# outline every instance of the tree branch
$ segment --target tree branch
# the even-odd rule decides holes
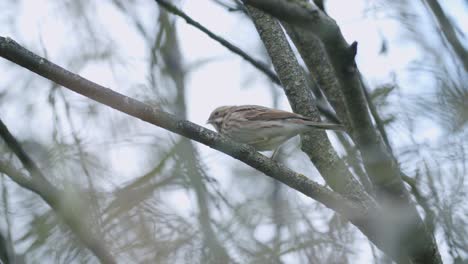
[[[350,139],[342,134],[337,134],[338,139],[347,154],[345,158],[347,162],[353,169],[355,173],[358,177],[361,183],[370,195],[375,196],[375,192],[374,192],[372,184],[369,179],[367,174],[362,166],[359,157],[359,153],[360,154],[352,143]]]
[[[212,131],[185,120],[180,119],[173,115],[99,85],[64,69],[35,54],[21,46],[13,40],[9,38],[0,37],[0,56],[26,68],[77,93],[149,123],[158,126],[216,149],[237,159],[275,179],[280,181],[294,189],[338,212],[353,221],[362,221],[362,217],[367,215],[365,208],[361,208],[355,204],[348,201],[338,194],[309,179],[305,176],[297,173],[257,152],[250,146],[237,143]]]
[[[175,6],[168,2],[164,0],[155,0],[156,2],[168,11],[184,19],[189,24],[193,26],[206,34],[210,37],[236,54],[237,54],[249,62],[255,67],[264,73],[276,84],[280,86],[282,85],[278,77],[274,72],[270,70],[268,66],[261,62],[256,60],[243,51],[239,48],[221,37],[218,36],[212,32],[196,21],[191,18],[186,14]],[[326,117],[330,120],[338,123],[339,121],[335,114],[331,111],[325,106],[321,104],[317,104],[318,110]]]
[[[45,184],[51,186],[51,183],[43,176],[38,167],[35,163],[28,155],[23,149],[19,143],[9,131],[7,127],[0,118],[0,135],[3,140],[11,151],[16,154],[16,155],[23,165],[27,170],[33,172],[31,175],[32,176],[31,185],[33,182]],[[25,179],[23,180],[30,181],[25,178],[19,177],[18,180]]]
[[[179,9],[174,5],[164,0],[155,0],[157,3],[168,11],[182,18],[189,24],[193,26],[203,32],[216,41],[234,53],[237,54],[244,59],[252,64],[256,68],[261,71],[269,77],[275,84],[281,85],[281,84],[276,74],[268,68],[268,66],[261,62],[253,58],[245,52],[238,47],[232,44],[228,41],[210,31],[202,25],[196,21]]]
[[[90,232],[90,228],[84,225],[81,220],[78,210],[75,211],[76,208],[70,208],[70,204],[62,202],[64,195],[60,190],[56,188],[49,182],[35,163],[22,148],[20,144],[8,130],[4,123],[0,119],[0,135],[9,148],[15,153],[31,176],[31,180],[25,175],[6,162],[0,160],[0,171],[8,176],[19,185],[39,195],[58,215],[70,228],[85,246],[103,263],[117,263],[101,241]],[[4,40],[2,37],[0,41]]]
[[[305,26],[309,23],[319,18],[323,13],[319,12],[319,9],[314,6],[307,4],[307,1],[301,0],[290,0],[286,1],[282,0],[241,0],[246,4],[253,6],[262,10],[270,14],[279,19],[287,21],[292,23],[301,25]]]
[[[315,0],[313,1],[318,8],[323,12],[326,14],[325,5],[324,7],[325,3],[324,4],[325,0]]]
[[[260,10],[251,6],[247,6],[248,10],[273,63],[275,69],[278,73],[281,81],[284,85],[284,90],[292,107],[295,112],[312,118],[316,120],[321,120],[317,110],[314,106],[314,99],[313,99],[302,69],[297,60],[278,21],[269,15]],[[347,167],[337,155],[324,131],[314,130],[302,136],[302,148],[322,175],[328,184],[336,191],[350,199],[364,203],[372,203],[372,200],[350,173]]]
[[[368,88],[364,84],[362,77],[361,76],[361,81],[364,94],[365,98],[370,110],[370,112],[375,122],[377,128],[388,150],[392,155],[393,157],[393,151],[388,138],[383,121],[380,117],[377,108],[371,98],[369,92]]]
[[[238,143],[188,121],[180,119],[173,115],[136,100],[113,91],[81,77],[62,68],[35,54],[24,48],[11,39],[0,37],[0,56],[5,58],[63,86],[82,95],[147,122],[194,140],[225,153],[235,158],[302,193],[314,199],[341,214],[354,224],[380,248],[391,255],[392,251],[386,246],[388,237],[381,234],[398,230],[395,225],[400,223],[387,218],[388,214],[378,208],[364,207],[345,199],[340,195],[289,169],[283,165],[275,162],[257,152],[250,146]],[[80,227],[78,234],[87,232]],[[54,199],[44,199],[53,204]],[[66,218],[70,221],[75,220]]]
[[[418,186],[417,180],[410,177],[406,175],[403,175],[402,178],[411,188],[411,190],[415,198],[418,203],[423,209],[425,213],[425,221],[428,228],[432,234],[435,230],[435,219],[436,215],[434,211],[431,208],[427,198],[422,194]]]
[[[441,258],[433,236],[427,230],[415,207],[411,202],[400,175],[400,170],[373,125],[368,110],[360,79],[360,75],[354,60],[357,49],[357,42],[348,45],[335,21],[321,12],[315,5],[307,1],[295,0],[288,1],[280,0],[243,0],[245,2],[268,12],[284,21],[313,34],[308,34],[299,37],[318,37],[323,43],[342,90],[355,142],[361,152],[366,169],[376,189],[377,196],[387,212],[392,216],[395,227],[399,222],[401,227],[383,234],[389,237],[393,247],[390,251],[397,261],[404,261],[407,256],[415,263],[441,263]]]
[[[464,66],[465,72],[468,72],[468,52],[460,41],[454,29],[454,27],[437,0],[424,0],[434,15],[436,19],[445,38],[461,61],[463,66]]]
[[[318,84],[335,110],[340,120],[345,126],[348,132],[352,135],[352,128],[349,120],[349,116],[339,82],[336,77],[335,71],[329,60],[322,42],[314,35],[301,27],[295,27],[288,23],[283,22],[282,24],[293,42],[297,48],[309,71],[317,81]]]

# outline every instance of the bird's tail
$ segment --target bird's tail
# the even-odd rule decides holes
[[[329,123],[313,122],[311,121],[307,123],[307,126],[318,129],[330,130],[345,131],[345,127],[344,126],[340,124]]]

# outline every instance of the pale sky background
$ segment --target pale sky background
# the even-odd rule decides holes
[[[179,18],[177,25],[185,67],[206,59],[215,59],[192,71],[188,76],[186,86],[187,109],[189,120],[204,126],[209,113],[218,105],[254,104],[272,106],[271,88],[266,77],[242,59]],[[360,1],[328,0],[326,6],[329,13],[337,22],[349,44],[355,40],[359,43],[357,61],[360,70],[371,87],[380,84],[393,82],[395,74],[404,92],[409,94],[427,92],[424,78],[415,81],[407,70],[411,63],[422,56],[420,48],[404,38],[401,24],[382,12],[366,12],[370,7],[364,3],[373,1]],[[105,32],[117,40],[111,48],[118,49],[127,66],[116,65],[113,69],[108,64],[100,63],[90,64],[79,71],[81,75],[103,85],[130,96],[137,96],[145,91],[138,86],[146,82],[144,74],[146,67],[147,50],[142,39],[134,32],[133,25],[110,5],[103,2],[96,5],[97,20],[95,25],[97,32]],[[62,55],[71,49],[80,45],[73,45],[73,38],[76,34],[75,29],[57,22],[57,17],[66,17],[57,6],[46,0],[22,1],[21,7],[10,12],[18,12],[15,31],[10,32],[8,27],[0,27],[0,35],[11,37],[21,44],[41,55],[46,54],[40,48],[42,43],[46,47],[48,58],[52,61],[60,64]],[[230,13],[208,0],[185,0],[179,6],[194,19],[212,31],[245,50],[254,57],[259,59],[263,57],[257,34],[252,24],[235,13]],[[38,114],[32,119],[15,109],[7,108],[3,106],[0,110],[3,118],[12,131],[28,134],[35,137],[48,138],[50,131],[42,131],[36,128],[52,121],[50,116]],[[210,175],[216,177],[224,188],[229,188],[228,170],[224,165],[233,159],[197,143],[203,157],[210,166]],[[135,176],[135,171],[142,162],[136,154],[137,148],[122,147],[112,149],[112,159],[116,167],[122,168],[121,175],[127,179]],[[456,19],[460,28],[466,33],[468,22],[466,6],[463,0],[444,0],[444,7],[449,15]],[[436,142],[442,134],[436,124],[427,120],[421,120],[417,129],[420,142]],[[190,212],[194,204],[190,194],[180,191],[171,195],[175,207],[185,214]],[[148,24],[154,23],[150,12],[159,7],[152,1],[141,0],[139,15],[147,18]],[[394,144],[407,144],[409,139],[399,136],[397,129],[389,130]],[[361,243],[364,253],[360,255],[360,263],[365,263],[370,260],[369,247],[367,243]],[[379,55],[381,44],[381,34],[385,36],[390,45],[387,55]],[[43,87],[37,86],[38,98],[32,98],[47,105],[47,94],[39,92]],[[286,97],[282,95],[279,108],[290,110]],[[92,124],[81,128],[83,135],[93,134]],[[267,228],[258,232],[258,237],[263,240],[271,231]],[[297,170],[311,176],[310,166],[301,166]],[[23,70],[16,73],[16,78],[26,78],[30,73]],[[76,95],[71,95],[77,104],[88,99]],[[141,126],[148,127],[148,133],[161,130],[142,123]],[[108,110],[110,115],[122,115],[113,110]],[[118,184],[122,179],[112,179],[113,184]],[[0,65],[6,65],[2,59]],[[294,155],[302,155],[296,151]],[[314,180],[321,181],[316,176]],[[15,97],[14,91],[10,96]]]

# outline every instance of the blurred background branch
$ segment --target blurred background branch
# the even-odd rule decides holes
[[[23,150],[36,163],[51,185],[67,194],[62,201],[73,205],[94,235],[105,240],[106,249],[121,263],[217,263],[226,259],[233,263],[390,263],[391,259],[370,242],[356,226],[323,205],[269,177],[259,177],[258,171],[224,154],[165,130],[111,110],[98,103],[70,92],[53,83],[2,60],[0,64],[0,116],[20,141]],[[0,34],[10,36],[44,58],[88,79],[158,109],[202,125],[215,106],[255,104],[296,111],[317,107],[323,116],[335,122],[341,122],[352,132],[353,128],[343,94],[343,85],[356,84],[336,79],[343,69],[330,61],[329,54],[346,60],[343,77],[354,68],[347,45],[335,50],[336,30],[322,32],[330,42],[326,44],[311,31],[315,26],[298,27],[295,23],[310,19],[307,6],[298,8],[307,14],[290,23],[281,22],[279,33],[285,35],[294,55],[283,60],[301,65],[302,73],[285,78],[287,72],[299,72],[296,64],[283,67],[281,73],[269,50],[283,45],[264,42],[240,0],[163,1],[171,7],[167,9],[157,1],[102,0],[18,1],[0,2]],[[468,258],[466,184],[467,165],[468,83],[464,61],[466,28],[463,21],[467,4],[462,1],[368,1],[314,0],[319,15],[313,18],[333,20],[347,44],[356,40],[359,44],[355,59],[361,79],[360,86],[365,86],[363,101],[373,129],[389,152],[421,217],[436,240],[444,263],[464,263]],[[5,239],[0,256],[24,263],[96,263],[96,258],[49,204],[27,188],[34,190],[33,178],[5,143],[0,143],[0,156],[2,175],[0,232]],[[355,177],[372,197],[376,192],[356,140],[343,134],[328,133],[315,140],[307,136],[289,141],[281,148],[279,160],[288,167],[311,180],[334,188],[333,181],[323,179],[326,171],[341,168],[339,173],[327,173],[339,183]],[[256,62],[271,76],[281,75],[283,86],[234,52],[210,36],[226,41]],[[324,161],[332,155],[340,165],[314,164],[301,150],[300,146]],[[377,230],[392,233],[396,228],[381,224]],[[353,198],[352,189],[343,184],[343,192]],[[329,152],[315,150],[327,141]],[[277,1],[301,5],[313,1]],[[289,50],[278,48],[277,55],[292,54]],[[304,103],[287,102],[289,95]]]
[[[34,161],[28,155],[23,149],[19,143],[8,130],[5,124],[0,119],[0,135],[4,141],[18,158],[31,176],[30,180],[26,180],[27,177],[7,164],[0,164],[0,170],[20,185],[36,193],[49,204],[71,229],[87,248],[92,251],[101,262],[106,263],[116,263],[115,259],[110,253],[106,247],[104,241],[100,241],[91,231],[91,226],[84,222],[85,218],[80,217],[80,209],[79,202],[75,205],[71,203],[63,202],[62,199],[66,198],[64,193],[56,188],[48,181]]]

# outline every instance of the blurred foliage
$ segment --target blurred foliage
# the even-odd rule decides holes
[[[390,101],[389,102],[389,97],[395,92],[396,86],[392,84],[383,84],[375,88],[371,91],[370,98],[376,107],[378,109],[383,113],[387,113],[387,110],[392,108],[392,105]],[[380,116],[384,125],[388,125],[393,122],[396,118],[394,114],[389,113],[387,114],[380,114]]]
[[[320,263],[352,263],[368,247],[357,230],[343,219],[322,206],[234,161],[227,162],[223,157],[204,154],[191,142],[112,111],[60,88],[2,61],[0,67],[4,76],[0,88],[0,116],[22,121],[11,125],[27,151],[40,165],[46,175],[56,186],[66,189],[69,196],[65,200],[81,199],[90,208],[79,208],[93,231],[101,236],[121,263],[228,263]],[[465,264],[468,258],[468,214],[466,181],[467,167],[468,80],[463,70],[437,31],[437,25],[422,23],[433,15],[414,1],[367,1],[379,12],[398,22],[405,30],[400,39],[417,45],[423,56],[406,71],[414,80],[414,87],[407,87],[396,78],[370,86],[370,95],[388,132],[400,165],[416,182],[422,196],[434,213],[437,240],[444,245],[444,259]],[[61,23],[68,38],[58,50],[49,50],[47,43],[38,41],[28,45],[43,56],[80,74],[92,74],[95,66],[107,69],[112,80],[106,84],[129,95],[186,118],[189,99],[185,90],[190,73],[211,62],[207,60],[186,66],[180,46],[175,17],[161,10],[151,1],[57,1],[50,1],[39,22]],[[0,233],[0,257],[3,262],[13,249],[19,262],[24,258],[26,263],[95,263],[96,259],[86,250],[61,221],[36,195],[20,188],[2,175],[3,182]],[[30,30],[32,38],[17,33],[20,22],[15,18],[16,11],[26,7],[28,1],[3,1],[0,5],[1,27],[17,40],[40,38],[46,28]],[[112,34],[105,18],[100,16],[104,8],[131,27],[134,35],[125,38],[138,38],[143,44],[136,54],[127,54],[120,48],[126,44]],[[243,12],[240,1],[214,0],[210,2],[229,12]],[[401,45],[388,39],[383,30],[380,56],[391,56],[394,45]],[[299,154],[284,153],[291,167],[298,168],[308,161]],[[434,128],[442,134],[435,143],[424,139],[427,127],[423,122],[431,122],[430,129]],[[390,263],[384,256],[370,245],[376,263]],[[1,144],[0,158],[16,162]],[[247,72],[243,80],[252,81],[257,72]],[[222,171],[212,168],[212,163],[223,167]],[[273,102],[279,102],[273,88]],[[322,3],[327,9],[327,1],[316,1]],[[414,88],[418,93],[407,93]]]

